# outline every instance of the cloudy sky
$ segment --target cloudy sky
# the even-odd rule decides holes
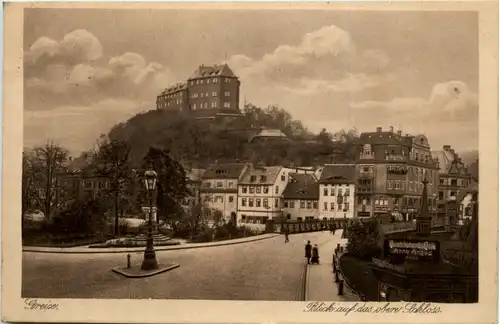
[[[31,146],[53,139],[76,153],[91,147],[100,133],[105,133],[116,123],[127,119],[139,112],[155,108],[156,94],[172,83],[185,80],[199,64],[214,64],[226,61],[242,80],[241,99],[262,106],[277,104],[305,123],[311,130],[318,131],[323,127],[333,132],[354,126],[360,131],[373,131],[377,126],[401,128],[405,133],[426,133],[434,150],[448,143],[458,150],[475,149],[478,145],[478,30],[476,13],[463,12],[288,11],[208,10],[112,10],[26,9],[25,14],[24,39],[25,107],[25,146]]]

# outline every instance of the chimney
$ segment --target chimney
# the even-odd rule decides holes
[[[379,132],[377,133],[382,132],[382,127],[377,127],[376,130],[376,132]]]
[[[400,130],[398,130],[397,133],[398,136],[402,136],[402,131]]]
[[[393,133],[394,131],[394,127],[392,126],[390,126],[390,132]]]

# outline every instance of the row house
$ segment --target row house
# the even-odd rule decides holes
[[[263,225],[267,219],[283,218],[284,214],[282,200],[283,193],[289,181],[291,173],[313,174],[315,170],[292,168],[288,168],[280,166],[250,166],[244,173],[238,185],[238,210],[237,215],[238,223],[247,224],[256,224]]]
[[[356,147],[355,175],[356,179],[356,206],[357,216],[362,217],[376,216],[382,214],[391,214],[399,218],[411,219],[415,216],[419,208],[423,186],[422,182],[424,178],[428,181],[429,205],[432,213],[435,217],[436,209],[436,202],[439,180],[439,161],[432,156],[427,138],[422,134],[414,136],[407,134],[403,135],[401,131],[395,132],[392,126],[388,131],[382,131],[382,127],[377,127],[376,131],[361,134]]]
[[[352,218],[356,216],[355,211],[355,164],[333,164],[331,165],[325,165],[319,180],[319,217],[323,219],[342,218]]]
[[[217,163],[207,168],[202,177],[202,181],[200,191],[200,198],[205,207],[205,217],[210,217],[214,211],[220,211],[226,222],[230,222],[236,223],[237,219],[237,208],[238,186],[239,182],[250,165],[243,163],[229,163],[219,164]]]
[[[283,208],[284,214],[287,220],[298,221],[313,219],[317,219],[319,215],[318,212],[318,207],[319,185],[314,175],[308,174],[289,173],[289,181],[283,193]]]
[[[462,160],[450,145],[444,145],[442,150],[432,152],[433,156],[439,161],[439,180],[437,202],[438,205],[437,212],[438,217],[445,218],[447,211],[447,205],[458,203],[458,197],[467,190],[472,180],[471,176]]]

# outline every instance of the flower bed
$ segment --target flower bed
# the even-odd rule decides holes
[[[139,241],[135,238],[129,238],[121,238],[109,240],[105,242],[101,243],[95,244],[90,245],[89,248],[117,248],[140,247],[145,247],[145,241]],[[179,241],[169,240],[170,241],[159,242],[155,242],[153,246],[168,246],[179,245],[180,243]]]

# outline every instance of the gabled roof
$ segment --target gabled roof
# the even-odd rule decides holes
[[[441,151],[432,151],[431,154],[433,158],[438,160],[440,169],[439,173],[454,174],[460,174],[464,175],[468,173],[465,166],[459,159],[458,155],[452,150],[443,150]]]
[[[253,136],[250,140],[250,142],[251,142],[256,139],[264,138],[269,139],[274,139],[285,140],[290,141],[290,140],[281,130],[277,129],[263,129],[257,134]]]
[[[324,184],[351,184],[355,183],[355,164],[334,164],[332,165],[326,165],[323,169],[323,171],[319,180],[319,183]]]
[[[221,163],[219,164],[214,164],[208,167],[201,178],[206,179],[239,179],[246,166],[246,163]]]
[[[315,180],[315,178],[311,175],[292,173],[290,174],[291,180],[287,185],[283,193],[283,199],[306,199],[310,200],[319,198],[319,184]]]
[[[283,167],[279,166],[255,166],[251,165],[246,171],[243,175],[239,182],[241,184],[252,185],[250,184],[270,185],[274,184],[279,174]]]
[[[224,64],[220,65],[215,65],[209,66],[201,65],[197,68],[189,79],[194,79],[206,77],[220,76],[224,77],[237,78],[233,71],[231,70],[227,64]]]

